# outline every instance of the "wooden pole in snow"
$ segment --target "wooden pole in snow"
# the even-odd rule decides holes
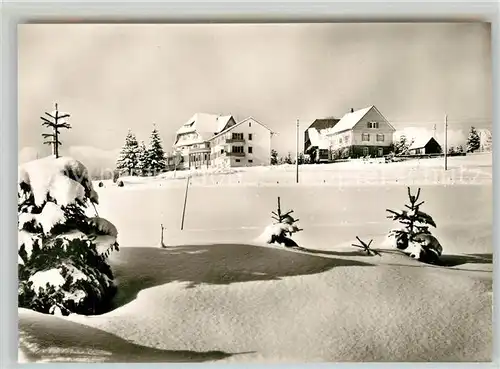
[[[186,184],[185,195],[183,209],[182,213],[181,226],[181,230],[183,230],[184,226],[185,213],[187,200],[189,183],[190,178],[189,174],[187,177]]]
[[[447,119],[447,114],[445,114],[444,123],[445,123],[444,128],[444,169],[446,172],[447,168],[447,149],[448,151],[447,144],[447,130],[448,126]]]
[[[160,243],[161,247],[165,247],[164,243],[163,239],[164,241],[163,235],[164,237],[164,227],[162,223],[161,225],[161,241]]]
[[[56,127],[55,131],[54,132],[54,154],[57,159],[59,157],[58,142],[58,128]],[[56,125],[58,124],[59,116],[58,109],[58,105],[56,102],[55,107],[55,123]]]
[[[299,121],[297,118],[296,129],[296,183],[299,183],[299,163],[298,165],[299,157]]]

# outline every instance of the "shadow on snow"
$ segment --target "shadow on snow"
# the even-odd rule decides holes
[[[355,260],[339,259],[288,251],[284,249],[238,244],[216,244],[214,245],[181,246],[165,248],[123,248],[118,252],[111,255],[109,260],[118,286],[117,294],[114,299],[113,308],[121,306],[135,299],[137,295],[141,290],[175,281],[180,282],[189,282],[188,289],[201,284],[211,284],[222,285],[241,282],[278,280],[284,277],[317,274],[340,266],[370,266],[370,264]]]
[[[223,359],[234,355],[228,353],[217,351],[200,352],[183,350],[163,350],[135,344],[108,332],[64,319],[44,314],[28,315],[20,314],[19,324],[20,346],[24,354],[29,361],[70,362],[78,361],[89,362],[110,362],[114,363],[141,362],[203,362]]]

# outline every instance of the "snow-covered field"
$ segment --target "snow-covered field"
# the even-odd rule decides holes
[[[115,301],[116,309],[102,316],[57,318],[20,309],[20,342],[25,361],[55,361],[74,360],[126,362],[168,361],[279,362],[336,361],[490,361],[492,348],[492,179],[491,154],[449,158],[449,172],[442,172],[442,158],[386,164],[344,163],[300,167],[300,184],[295,184],[294,166],[240,169],[232,173],[207,173],[203,176],[192,175],[187,202],[184,230],[179,231],[187,172],[168,173],[161,178],[124,178],[125,185],[122,189],[105,180],[103,189],[95,186],[100,200],[99,215],[112,221],[118,227],[121,250],[112,254],[110,260],[119,288]],[[358,237],[367,241],[374,239],[373,248],[382,248],[384,236],[393,224],[386,216],[385,208],[401,209],[407,201],[406,185],[422,187],[423,210],[432,215],[438,226],[434,233],[443,244],[443,266],[430,266],[411,259],[395,251],[384,251],[381,256],[365,256],[349,245]],[[270,212],[276,208],[277,196],[281,197],[282,208],[292,208],[302,230],[292,238],[311,252],[301,252],[257,244],[253,241],[270,221]],[[161,223],[165,226],[165,249],[159,248]]]

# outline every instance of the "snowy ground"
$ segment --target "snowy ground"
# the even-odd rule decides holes
[[[449,172],[442,174],[442,159],[386,164],[344,163],[301,167],[301,184],[294,184],[294,167],[250,168],[234,173],[193,177],[189,191],[184,232],[179,230],[186,181],[169,178],[125,178],[125,187],[119,188],[108,182],[99,190],[99,215],[111,220],[118,228],[121,251],[112,255],[110,261],[119,286],[115,310],[102,316],[59,318],[20,310],[21,347],[27,361],[89,360],[94,361],[188,361],[261,362],[348,361],[490,361],[492,345],[492,209],[491,154],[449,158]],[[364,256],[348,245],[358,236],[365,240],[374,239],[374,248],[381,247],[384,236],[393,224],[386,217],[385,208],[400,209],[407,200],[406,186],[422,185],[422,209],[432,215],[438,227],[434,232],[444,247],[443,267],[422,264],[396,252],[383,252],[381,256]],[[277,196],[281,196],[282,208],[293,208],[303,230],[293,239],[311,251],[306,253],[259,245],[253,242],[270,219],[270,212],[275,209]],[[164,224],[166,249],[159,249],[160,224]],[[436,180],[424,179],[424,173],[441,173]],[[343,178],[342,186],[331,178]],[[461,177],[452,179],[452,173],[461,173]],[[186,175],[178,171],[176,178]]]

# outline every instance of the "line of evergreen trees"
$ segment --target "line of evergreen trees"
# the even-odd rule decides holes
[[[125,139],[125,143],[120,153],[116,166],[117,170],[120,174],[138,176],[153,176],[165,171],[167,167],[165,152],[162,145],[162,141],[158,130],[154,126],[151,133],[148,148],[143,141],[139,143],[133,131],[129,130]]]

